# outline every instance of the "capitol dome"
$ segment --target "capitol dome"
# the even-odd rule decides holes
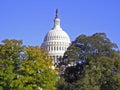
[[[55,41],[68,42],[69,44],[70,40],[70,39],[66,32],[65,32],[60,28],[55,30],[54,29],[49,31],[46,35],[44,39],[44,42],[49,41]]]
[[[52,30],[49,31],[46,35],[42,44],[42,45],[45,49],[49,51],[49,56],[53,57],[54,59],[53,63],[56,64],[60,63],[59,62],[58,58],[62,58],[65,52],[69,46],[71,42],[70,43],[70,39],[66,32],[62,30],[62,28],[60,26],[60,19],[58,17],[58,10],[56,10],[56,16],[54,20],[54,28],[53,26]]]

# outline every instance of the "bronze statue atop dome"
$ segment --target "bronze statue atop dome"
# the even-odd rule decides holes
[[[56,9],[56,18],[58,18],[58,9]]]

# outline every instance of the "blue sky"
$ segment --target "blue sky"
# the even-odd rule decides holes
[[[59,16],[61,20],[61,26],[65,32],[67,32],[71,39],[72,42],[76,37],[80,35],[80,34],[91,35],[97,32],[105,32],[110,40],[115,43],[120,47],[120,0],[0,0],[0,41],[4,39],[18,39],[23,40],[24,45],[31,45],[35,46],[36,45],[40,45],[43,41],[45,35],[53,26],[53,22],[55,15],[55,11],[57,7],[59,11]]]

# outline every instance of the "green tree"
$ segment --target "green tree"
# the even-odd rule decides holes
[[[22,41],[20,40],[11,40],[5,39],[7,40],[3,40],[1,45],[0,46],[0,87],[4,89],[2,90],[8,90],[10,89],[10,85],[12,81],[16,78],[18,73],[19,67],[22,62],[20,59],[20,53],[23,52],[24,46],[22,46]]]
[[[52,59],[48,57],[48,55],[47,51],[44,50],[37,46],[33,47],[34,46],[30,46],[26,47],[22,45],[22,41],[16,40],[5,40],[4,39],[3,44],[0,45],[0,88],[4,90],[51,90],[56,90],[55,84],[57,80],[57,71],[56,69],[52,69],[53,64],[52,63]]]
[[[7,39],[2,41],[3,44],[0,45],[0,60],[7,60],[5,59],[14,60],[18,60],[21,52],[23,51],[24,46],[22,44],[22,40],[14,40],[16,39],[10,40]]]
[[[105,33],[96,33],[91,36],[81,35],[77,37],[75,41],[73,41],[71,45],[65,53],[64,55],[67,55],[68,63],[73,61],[80,60],[82,61],[83,59],[83,61],[89,59],[91,56],[92,54],[92,58],[97,58],[98,56],[102,56],[113,57],[115,49],[117,48],[117,45],[116,44],[111,42],[107,37]]]
[[[67,83],[68,90],[72,90],[72,86],[74,88],[73,90],[120,90],[120,56],[119,52],[115,51],[117,50],[117,45],[111,42],[107,37],[105,33],[96,33],[91,36],[81,35],[77,37],[75,41],[73,41],[71,45],[65,53],[64,57],[67,56],[67,57],[63,59],[69,64],[74,63],[74,65],[70,67],[67,67],[64,73],[63,78],[65,79],[65,83]],[[60,90],[62,89],[57,89]],[[70,86],[71,88],[69,88]]]

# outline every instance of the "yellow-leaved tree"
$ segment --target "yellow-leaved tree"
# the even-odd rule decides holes
[[[53,64],[52,63],[52,59],[48,57],[48,52],[42,49],[38,46],[32,47],[34,46],[28,46],[26,47],[22,45],[22,41],[18,40],[5,40],[4,39],[3,44],[0,45],[0,89],[5,90],[56,90],[55,84],[57,80],[57,71],[56,69],[52,69]],[[13,58],[14,57],[16,58]]]

